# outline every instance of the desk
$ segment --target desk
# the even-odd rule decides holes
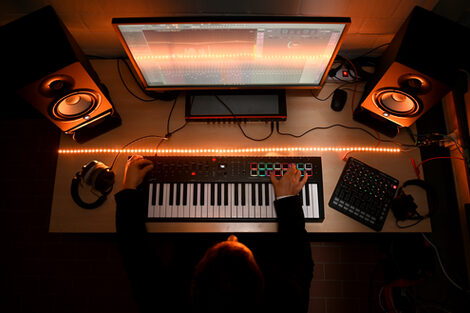
[[[161,149],[226,149],[288,147],[334,147],[361,146],[374,147],[378,142],[365,133],[357,130],[347,130],[337,127],[326,130],[317,130],[298,139],[274,133],[268,140],[260,142],[251,141],[243,136],[235,124],[219,124],[191,123],[175,134],[166,142],[161,145]],[[60,149],[83,149],[102,148],[117,149],[136,138],[151,134],[163,136],[166,132],[167,120],[172,103],[163,101],[143,102],[136,99],[128,93],[121,82],[117,71],[116,60],[93,60],[92,64],[103,82],[108,88],[113,102],[122,119],[122,126],[80,145],[74,142],[70,136],[62,135],[60,141]],[[73,176],[85,164],[94,159],[99,160],[110,166],[116,153],[59,154],[57,165],[49,232],[89,232],[98,233],[115,231],[115,204],[113,194],[120,190],[127,155],[120,155],[115,165],[116,183],[112,194],[102,206],[94,210],[81,209],[73,201],[70,194],[70,183]],[[325,218],[323,223],[306,223],[307,232],[335,233],[370,232],[374,231],[328,206],[328,202],[345,163],[342,159],[346,151],[278,151],[252,152],[248,155],[271,156],[318,156],[322,157],[324,192],[324,204]],[[279,123],[281,131],[299,134],[315,126],[326,126],[338,123],[350,126],[367,127],[353,121],[349,97],[347,105],[342,112],[335,112],[330,109],[330,100],[322,102],[313,98],[309,91],[287,91],[287,121]],[[420,161],[420,151],[416,149],[408,152],[392,153],[388,152],[353,152],[349,154],[397,178],[401,183],[416,176],[410,164],[410,158]],[[148,223],[147,227],[150,232],[276,232],[277,223]],[[382,232],[431,232],[431,226],[428,218],[412,228],[401,229],[396,226],[394,218],[390,211]],[[248,135],[257,138],[263,138],[270,132],[269,123],[254,122],[242,125]],[[184,97],[180,96],[177,100],[170,124],[170,131],[184,124]],[[411,185],[407,190],[414,195],[421,214],[427,212],[427,203],[424,193],[418,190],[414,194]],[[147,139],[134,144],[128,148],[155,148],[160,139]],[[124,78],[131,89],[141,94],[135,82],[125,67],[121,66]],[[319,96],[324,98],[337,87],[337,83],[327,83]],[[411,143],[410,137],[403,133],[393,139],[402,143]],[[398,148],[394,143],[381,143],[379,147]],[[223,155],[220,153],[207,153],[202,155]],[[357,104],[359,99],[359,92],[354,99]],[[238,153],[230,153],[230,155],[247,155]],[[348,91],[351,98],[352,92]]]

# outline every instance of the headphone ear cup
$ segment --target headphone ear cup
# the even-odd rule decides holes
[[[397,221],[403,221],[409,219],[413,219],[417,214],[417,206],[412,196],[405,194],[401,189],[398,196],[392,201],[391,209]]]
[[[114,183],[114,174],[107,166],[100,162],[96,161],[92,161],[83,167],[81,172],[77,172],[73,178],[71,184],[71,196],[75,203],[81,207],[87,209],[95,209],[104,203],[107,198],[107,196],[112,190]],[[79,188],[82,181],[86,184],[92,186],[92,188],[98,191],[102,194],[97,200],[91,203],[84,202],[79,195]]]

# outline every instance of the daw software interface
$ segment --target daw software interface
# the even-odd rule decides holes
[[[321,81],[338,46],[346,25],[345,23],[224,23],[220,23],[136,24],[122,24],[117,26],[124,42],[147,87],[187,87],[192,86],[206,88],[215,87],[246,86],[250,87],[265,86],[318,86]]]

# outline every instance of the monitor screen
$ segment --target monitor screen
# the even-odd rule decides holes
[[[327,72],[338,50],[350,21],[349,18],[310,18],[306,17],[257,19],[253,17],[241,21],[226,17],[219,20],[204,18],[173,18],[142,19],[124,18],[113,19],[113,23],[126,51],[136,70],[144,87],[150,90],[180,89],[245,88],[268,88],[272,87],[295,88],[309,88],[321,86],[325,80]]]

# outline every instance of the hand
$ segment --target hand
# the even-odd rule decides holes
[[[136,189],[142,182],[145,176],[149,171],[153,169],[153,162],[149,160],[145,159],[141,156],[137,155],[133,155],[127,162],[126,164],[124,176],[122,189]]]
[[[307,181],[309,176],[305,174],[301,181],[300,179],[301,175],[301,171],[297,169],[295,164],[292,164],[291,166],[283,176],[281,179],[279,179],[271,173],[270,178],[273,185],[276,197],[296,195],[299,193]]]

